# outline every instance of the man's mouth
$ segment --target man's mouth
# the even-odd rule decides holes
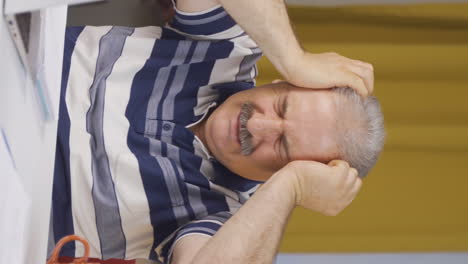
[[[241,146],[240,137],[240,119],[241,113],[242,111],[240,110],[237,116],[235,124],[235,137],[236,141],[239,145],[240,146]]]

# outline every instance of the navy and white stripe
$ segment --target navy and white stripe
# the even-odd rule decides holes
[[[228,14],[224,9],[219,7],[207,12],[202,14],[196,15],[187,15],[182,12],[178,11],[176,14],[171,26],[191,35],[212,35],[216,33],[225,31],[237,25],[235,22]]]
[[[126,37],[133,33],[133,29],[128,28],[114,27],[105,35],[101,38],[95,72],[94,81],[89,91],[90,99],[90,107],[86,116],[87,131],[90,135],[91,163],[93,182],[92,194],[96,218],[96,223],[100,241],[102,257],[105,259],[112,257],[125,258],[125,244],[126,240],[122,229],[118,203],[110,169],[109,162],[104,142],[103,126],[104,118],[104,110],[106,87],[107,79],[111,73],[116,62],[121,56]]]
[[[55,162],[52,201],[53,206],[51,211],[51,232],[49,240],[59,241],[64,236],[75,233],[73,222],[73,215],[71,205],[71,190],[70,167],[68,162],[70,159],[70,119],[67,106],[64,100],[67,89],[67,82],[69,78],[70,72],[71,57],[77,40],[83,30],[83,27],[76,27],[67,29],[63,62],[63,73],[62,77],[58,127],[60,128],[60,132],[57,137],[57,142]],[[73,257],[75,254],[75,242],[65,244],[62,250],[62,254]],[[48,252],[48,256],[52,253],[53,247],[49,247]]]
[[[51,232],[51,242],[69,234],[84,236],[91,244],[91,256],[101,258],[149,258],[166,262],[174,244],[183,237],[190,234],[213,235],[222,225],[250,196],[258,187],[258,182],[249,181],[229,171],[209,155],[203,145],[188,128],[202,120],[212,108],[220,104],[233,93],[253,87],[257,71],[255,63],[262,53],[256,45],[221,7],[192,15],[178,12],[173,23],[167,27],[128,28],[124,27],[85,27],[68,29],[65,52],[54,185]],[[70,244],[61,254],[71,256],[83,255],[81,244]]]

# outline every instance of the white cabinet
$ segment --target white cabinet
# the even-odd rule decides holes
[[[101,0],[5,0],[5,13],[19,13],[33,10],[37,10],[54,6],[61,5],[67,5],[83,3],[99,1]]]
[[[30,2],[32,8],[36,8],[35,1],[15,0],[4,3],[5,0],[0,0],[0,79],[0,216],[0,264],[21,263],[45,263],[46,259],[51,201],[51,196],[56,144],[57,122],[56,115],[46,119],[41,110],[40,98],[37,92],[37,84],[30,81],[9,31],[7,22],[4,17],[3,6],[16,10],[25,11],[28,7],[25,3]],[[45,38],[40,52],[43,56],[43,78],[47,81],[48,103],[53,113],[58,113],[62,62],[67,9],[66,4],[40,9],[41,19],[48,22],[43,26],[43,32],[35,32],[42,34]],[[60,1],[46,1],[40,0],[40,2],[52,2],[57,3]],[[12,6],[13,2],[23,5]],[[9,148],[4,143],[8,144]]]

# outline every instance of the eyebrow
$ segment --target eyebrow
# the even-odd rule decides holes
[[[283,132],[283,139],[284,137],[283,143],[286,153],[286,157],[288,162],[292,160],[291,159],[289,147],[289,141],[285,134]],[[282,113],[284,119],[286,115],[288,110],[289,102],[288,104],[289,95],[289,91],[288,91],[285,97],[287,97],[283,100],[282,109]]]

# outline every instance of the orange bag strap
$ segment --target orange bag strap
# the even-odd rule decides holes
[[[78,236],[74,235],[70,235],[65,237],[64,237],[59,241],[54,249],[50,258],[47,262],[47,264],[59,264],[58,260],[59,256],[59,254],[63,246],[68,243],[74,241],[78,241],[82,243],[84,245],[85,249],[84,256],[80,258],[74,260],[73,263],[78,264],[94,264],[92,263],[88,263],[89,251],[89,243],[84,239]]]

